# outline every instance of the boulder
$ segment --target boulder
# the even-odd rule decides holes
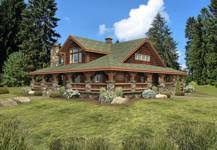
[[[35,93],[35,91],[30,90],[28,93],[28,95],[34,95]]]
[[[157,97],[156,96],[156,92],[150,89],[146,90],[145,89],[142,93],[142,97],[146,99],[149,99]]]
[[[125,104],[129,101],[127,100],[129,99],[120,97],[116,97],[112,100],[111,104]]]
[[[16,97],[12,99],[18,103],[27,103],[31,102],[31,99],[27,97]]]
[[[167,95],[162,94],[158,94],[154,97],[157,99],[167,99],[168,98]]]
[[[17,102],[13,100],[9,99],[7,100],[0,100],[0,107],[5,107],[16,106],[17,104]]]

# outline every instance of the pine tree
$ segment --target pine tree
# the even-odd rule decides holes
[[[166,20],[158,13],[154,20],[152,24],[152,26],[149,30],[147,34],[148,37],[152,42],[161,57],[164,61],[167,66],[175,69],[179,69],[180,67],[178,62],[177,45],[177,44],[172,37],[172,34],[169,28],[166,23]]]
[[[6,59],[7,59],[8,55],[19,50],[18,44],[19,45],[21,41],[19,39],[17,35],[20,30],[20,25],[22,18],[21,14],[25,8],[25,5],[24,0],[1,0],[0,3],[0,54],[1,52],[0,59],[0,72],[1,74],[3,64]]]
[[[212,0],[211,3],[208,8],[203,8],[200,13],[197,17],[198,18],[194,19],[192,17],[188,19],[186,27],[186,37],[188,41],[187,40],[186,51],[186,60],[187,66],[189,71],[190,79],[195,81],[199,84],[215,84],[217,85],[217,52],[217,18],[217,0]]]
[[[27,9],[24,11],[22,25],[21,23],[22,30],[19,34],[22,41],[22,44],[20,45],[20,49],[26,54],[28,62],[29,68],[31,70],[33,70],[41,68],[48,64],[50,60],[50,50],[53,44],[56,43],[57,39],[59,35],[60,34],[56,33],[55,28],[59,19],[55,17],[55,14],[57,10],[55,0],[30,0]]]

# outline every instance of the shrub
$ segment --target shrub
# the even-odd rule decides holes
[[[8,94],[9,92],[8,88],[4,87],[0,87],[0,94]]]
[[[149,90],[144,90],[142,93],[142,97],[147,99],[148,98],[155,98],[156,94],[156,92],[152,90],[148,89]]]
[[[28,147],[25,141],[25,137],[26,135],[20,130],[18,121],[16,120],[4,120],[0,122],[0,149],[3,150],[28,150]]]
[[[183,150],[194,150],[194,149],[198,150],[215,149],[217,146],[217,127],[215,124],[209,123],[189,122],[185,122],[183,123],[176,123],[171,125],[167,132],[168,134],[169,139],[171,139],[178,147],[178,149]]]
[[[22,95],[24,96],[28,96],[29,95],[29,91],[31,91],[31,88],[27,87],[23,87],[21,90]]]
[[[2,84],[11,87],[17,86],[21,86],[29,84],[30,79],[27,70],[27,65],[26,61],[25,56],[22,52],[15,52],[11,54],[10,54],[8,59],[5,62],[3,67],[3,71]]]
[[[50,98],[61,98],[62,97],[59,92],[52,91],[49,95]]]
[[[61,139],[57,139],[51,142],[49,148],[50,146],[50,150],[107,150],[112,149],[109,147],[111,147],[109,143],[104,139],[100,137],[96,138],[91,138],[75,137],[71,137],[71,138],[60,140]]]
[[[100,89],[99,102],[104,103],[111,103],[114,98],[115,97],[113,92],[112,91],[108,91],[104,88],[102,88]]]
[[[35,91],[34,96],[42,96],[44,94],[40,91]]]
[[[151,88],[155,93],[159,93],[159,88],[156,86],[152,86]]]
[[[181,91],[181,84],[179,78],[176,82],[175,93],[176,96],[184,96],[184,92]]]
[[[64,86],[63,86],[59,88],[58,91],[59,95],[63,97],[66,89],[65,88]]]
[[[193,85],[189,85],[185,87],[184,90],[185,93],[191,93],[195,92],[195,89]]]
[[[115,97],[123,97],[123,89],[120,87],[119,87],[115,89]]]
[[[63,95],[65,98],[69,99],[73,98],[77,98],[81,95],[80,94],[78,90],[73,90],[69,89],[65,91]]]

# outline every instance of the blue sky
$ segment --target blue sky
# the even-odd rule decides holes
[[[185,52],[185,35],[184,31],[187,18],[191,16],[196,16],[202,8],[207,6],[210,2],[210,0],[90,0],[57,0],[58,9],[57,16],[61,19],[58,24],[57,31],[60,33],[61,37],[58,41],[62,44],[65,40],[70,34],[74,35],[81,36],[103,41],[105,37],[109,36],[113,37],[114,40],[119,39],[123,41],[129,40],[137,38],[144,37],[146,32],[150,26],[150,23],[153,19],[153,15],[159,11],[167,18],[168,24],[171,29],[174,38],[178,44],[178,48],[180,55],[179,61],[181,65],[185,64],[184,56]]]

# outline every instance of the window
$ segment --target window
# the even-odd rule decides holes
[[[70,49],[70,63],[81,63],[82,61],[82,53],[79,49],[75,48],[74,47],[71,51]]]
[[[135,56],[135,60],[143,61],[150,62],[150,56],[149,55],[145,55],[136,53]]]
[[[94,82],[99,83],[103,83],[104,81],[104,75],[101,73],[97,73],[94,77]]]
[[[59,64],[62,65],[64,64],[64,60],[63,56],[60,56],[59,59]]]

